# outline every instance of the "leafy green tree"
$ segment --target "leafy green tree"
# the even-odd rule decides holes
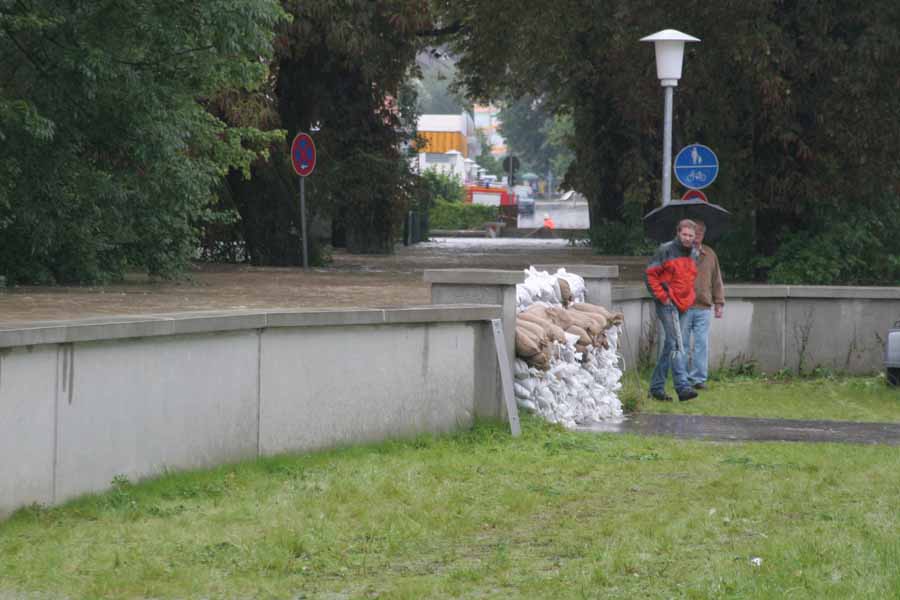
[[[199,3],[172,0],[155,2],[137,0],[60,2],[54,0],[0,1],[0,54],[0,227],[0,271],[12,282],[62,282],[108,280],[120,277],[129,268],[167,276],[180,271],[196,250],[198,220],[204,218],[224,174],[232,167],[248,174],[250,165],[280,133],[263,133],[255,127],[230,127],[206,110],[208,100],[226,89],[253,89],[263,80],[276,22],[285,16],[275,0],[211,0]]]
[[[517,19],[503,19],[507,6],[482,0],[462,0],[445,6],[448,20],[464,24],[453,42],[462,83],[476,99],[539,96],[552,113],[572,116],[574,160],[567,171],[567,184],[588,196],[595,249],[606,251],[639,251],[645,246],[640,231],[640,216],[658,204],[661,165],[662,95],[656,78],[652,46],[637,41],[665,24],[703,38],[701,44],[687,45],[683,77],[675,94],[674,147],[697,141],[716,149],[723,167],[709,197],[734,213],[734,233],[719,245],[723,266],[740,278],[764,277],[780,247],[802,231],[835,231],[833,224],[853,214],[853,209],[879,206],[886,196],[896,198],[897,159],[900,143],[900,103],[896,99],[896,75],[900,70],[900,4],[890,0],[756,3],[731,0],[713,3],[666,0],[615,0],[599,3],[582,0],[564,0],[549,4],[526,0],[517,8]],[[507,24],[502,36],[491,31],[494,22]]]
[[[535,171],[542,176],[551,170],[556,178],[564,176],[573,157],[569,147],[573,131],[571,119],[565,115],[556,115],[547,109],[543,99],[528,95],[507,104],[500,113],[501,131],[506,140],[512,153],[522,160],[524,170]]]
[[[424,187],[430,203],[439,200],[450,202],[463,202],[465,198],[465,190],[463,185],[457,177],[432,169],[427,169],[421,176],[421,182]]]
[[[570,166],[574,159],[574,155],[571,150],[575,134],[574,126],[571,116],[564,114],[555,115],[551,120],[545,123],[544,130],[548,143],[554,151],[550,159],[550,169],[555,176],[562,177],[567,173]]]
[[[552,119],[552,114],[546,112],[540,100],[530,96],[524,96],[518,100],[505,104],[500,113],[499,118],[501,123],[500,132],[506,140],[510,153],[517,156],[522,163],[522,169],[545,173],[550,166],[551,152],[547,142],[544,127],[547,121]]]
[[[417,112],[421,114],[460,114],[464,112],[471,112],[471,106],[460,91],[450,87],[456,76],[456,70],[455,63],[438,49],[431,49],[420,53],[418,62],[421,70],[421,76],[415,79],[415,83],[417,94]]]
[[[308,206],[313,222],[329,219],[348,250],[357,253],[391,253],[406,208],[417,201],[418,183],[409,165],[410,145],[415,137],[417,95],[412,79],[419,74],[415,58],[430,38],[421,34],[432,26],[430,12],[417,0],[323,0],[319,2],[282,1],[293,20],[279,29],[267,89],[253,97],[230,98],[222,108],[237,122],[247,114],[233,108],[246,103],[251,104],[250,117],[262,119],[274,113],[276,126],[288,130],[288,141],[299,131],[311,132],[319,154],[316,170],[306,181]],[[273,147],[271,160],[254,163],[251,181],[230,175],[223,203],[234,207],[241,217],[239,224],[251,261],[258,264],[299,264],[300,222],[296,176],[291,172],[287,143]]]
[[[501,161],[496,158],[491,152],[491,147],[487,138],[482,131],[478,131],[477,134],[480,146],[480,154],[474,159],[479,166],[487,171],[487,173],[502,178],[504,173]]]

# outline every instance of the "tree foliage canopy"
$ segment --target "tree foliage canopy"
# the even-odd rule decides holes
[[[801,231],[813,236],[853,219],[854,211],[896,202],[900,132],[900,35],[900,4],[889,0],[866,1],[774,2],[641,0],[522,2],[515,19],[504,18],[507,6],[485,0],[460,0],[446,9],[465,25],[452,46],[458,55],[462,84],[478,99],[536,96],[552,111],[572,116],[575,158],[567,174],[568,183],[589,196],[595,249],[614,252],[643,249],[639,217],[659,202],[662,95],[656,77],[652,45],[637,41],[665,25],[699,36],[703,43],[687,45],[683,77],[675,95],[674,147],[700,141],[716,150],[723,168],[709,195],[735,213],[736,230],[722,245],[723,264],[739,277],[763,276],[791,257],[780,253]],[[885,237],[882,250],[900,257],[900,250]],[[497,21],[505,24],[502,34],[491,29]],[[897,278],[897,269],[881,275]]]
[[[306,182],[309,211],[314,221],[331,220],[351,252],[391,252],[404,208],[417,198],[416,182],[407,159],[407,147],[415,134],[416,95],[411,76],[417,75],[415,57],[424,44],[417,33],[432,26],[429,5],[418,0],[328,0],[309,2],[285,0],[283,5],[293,20],[278,29],[275,58],[269,65],[269,86],[261,93],[228,98],[221,108],[229,121],[237,123],[241,113],[233,114],[235,106],[252,105],[261,125],[271,118],[292,137],[299,131],[312,132],[318,152],[316,172]],[[256,264],[299,264],[300,220],[295,177],[291,171],[286,142],[273,147],[272,159],[254,164],[252,181],[231,175],[224,205],[233,207],[241,214],[240,231],[252,260]]]
[[[820,283],[900,281],[900,236],[895,235],[900,173],[900,4],[894,0],[798,2],[631,0],[522,0],[512,16],[509,5],[488,0],[298,0],[114,1],[0,0],[0,272],[13,282],[88,281],[113,279],[132,267],[159,274],[177,273],[196,250],[198,224],[239,213],[240,232],[256,263],[297,264],[299,247],[296,184],[288,163],[287,142],[298,130],[314,132],[320,161],[307,187],[313,216],[326,215],[345,231],[348,248],[358,252],[390,252],[401,212],[423,195],[406,159],[414,135],[416,56],[424,47],[445,44],[457,59],[458,86],[477,101],[511,100],[508,111],[522,110],[519,131],[510,117],[507,133],[538,168],[566,169],[566,183],[589,197],[594,249],[614,253],[646,250],[639,219],[659,201],[662,95],[655,74],[652,46],[637,41],[665,24],[701,37],[702,43],[689,46],[675,100],[674,147],[701,142],[715,149],[723,166],[709,197],[734,212],[735,230],[718,248],[724,267],[736,277]],[[563,145],[575,154],[549,157],[546,150]]]
[[[275,24],[285,15],[275,0],[142,1],[138,0],[61,2],[55,0],[1,1],[0,8],[0,222],[0,271],[12,281],[40,282],[101,280],[119,277],[129,267],[165,275],[181,269],[196,247],[196,220],[203,217],[224,174],[232,167],[248,173],[249,165],[279,133],[264,134],[254,127],[230,127],[206,111],[206,101],[225,89],[254,89],[265,77],[265,58],[270,56]]]
[[[570,146],[572,140],[571,133],[571,119],[565,114],[555,114],[547,109],[542,98],[537,98],[527,95],[505,105],[500,114],[501,132],[506,140],[512,154],[517,155],[523,162],[523,170],[537,171],[541,176],[551,170],[557,178],[564,176],[573,158]]]

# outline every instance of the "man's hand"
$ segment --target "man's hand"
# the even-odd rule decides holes
[[[714,312],[715,318],[722,318],[724,310],[724,306],[721,304],[716,304],[714,308]]]

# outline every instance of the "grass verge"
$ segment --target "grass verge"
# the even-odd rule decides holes
[[[900,388],[886,386],[883,376],[857,377],[836,376],[815,378],[715,375],[698,398],[685,402],[661,402],[646,398],[650,373],[645,373],[639,378],[627,373],[624,379],[623,402],[632,410],[654,413],[703,414],[708,415],[795,419],[859,421],[864,422],[900,422]]]
[[[118,479],[109,493],[82,498],[62,507],[24,509],[0,525],[0,595],[42,594],[75,598],[609,598],[799,598],[896,597],[900,586],[900,448],[784,443],[722,444],[567,432],[526,417],[523,437],[513,440],[500,425],[483,424],[465,433],[298,456],[284,456],[191,473],[174,474],[137,485]]]

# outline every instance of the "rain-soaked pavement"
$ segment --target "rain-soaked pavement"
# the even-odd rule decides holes
[[[580,431],[670,436],[680,438],[719,441],[781,441],[877,444],[900,446],[900,423],[871,423],[836,421],[797,420],[670,414],[638,414],[617,422],[596,423],[579,427]]]

